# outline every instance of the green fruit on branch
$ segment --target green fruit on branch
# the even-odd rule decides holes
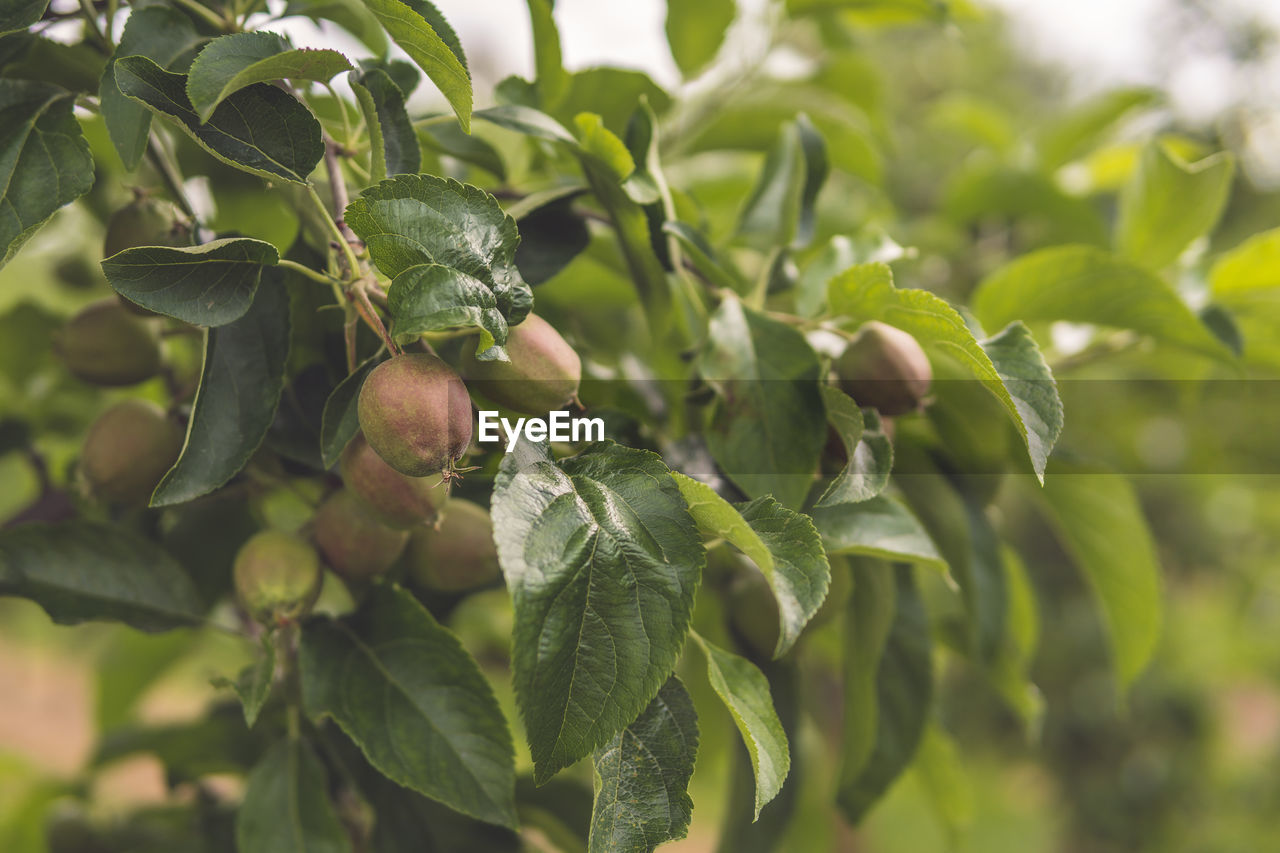
[[[104,503],[129,506],[143,506],[147,504],[155,487],[177,460],[184,442],[184,432],[157,404],[137,399],[129,399],[116,404],[103,413],[90,427],[81,452],[79,471],[91,495]]]
[[[365,504],[384,524],[402,529],[433,521],[439,509],[448,498],[448,490],[438,476],[412,477],[401,474],[385,462],[370,446],[361,434],[357,434],[343,451],[339,463],[342,479],[347,488]]]
[[[74,316],[54,336],[53,347],[69,371],[83,381],[100,386],[113,387],[133,385],[151,378],[159,373],[162,363],[160,345],[152,329],[123,307],[117,300],[109,298],[92,303]]]
[[[469,445],[472,435],[472,413],[468,391],[459,376],[439,358],[425,353],[397,355],[374,368],[364,382],[358,400],[358,419],[366,441],[388,465],[404,475],[418,477],[450,470]]]
[[[127,249],[143,246],[188,246],[191,242],[191,225],[179,208],[167,201],[146,196],[142,196],[114,212],[108,220],[103,245],[103,257],[108,258]]]
[[[235,558],[233,572],[237,597],[242,607],[257,621],[264,625],[272,625],[301,618],[309,611],[319,594],[322,581],[322,571],[317,553],[311,545],[294,535],[276,530],[267,530],[255,534],[241,548]]]
[[[348,581],[364,581],[385,573],[394,563],[404,549],[409,536],[406,531],[389,527],[381,522],[361,500],[349,490],[343,489],[333,494],[320,506],[315,515],[313,539],[326,562],[339,576]]]
[[[420,527],[411,534],[409,546],[409,570],[411,579],[421,588],[437,592],[458,593],[485,586],[495,582],[501,575],[489,512],[483,506],[461,499],[452,499],[442,508],[437,525]]]
[[[562,408],[576,398],[581,378],[581,361],[576,352],[552,326],[540,317],[531,313],[518,325],[511,328],[505,346],[510,362],[476,361],[474,354],[476,344],[472,344],[463,361],[462,372],[468,383],[499,405],[520,413],[538,415]]]
[[[932,372],[928,358],[918,342],[908,333],[880,322],[872,321],[863,325],[836,362],[835,367],[840,387],[860,405],[876,408],[882,416],[891,417],[919,410],[931,384]]]

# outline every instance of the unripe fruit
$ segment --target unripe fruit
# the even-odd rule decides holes
[[[79,379],[97,385],[111,387],[133,385],[155,376],[161,370],[161,353],[158,340],[150,328],[127,310],[116,299],[105,299],[90,304],[74,316],[54,335],[53,346],[69,371]]]
[[[314,540],[326,562],[339,576],[348,581],[368,580],[387,571],[404,550],[409,534],[405,531],[391,528],[380,522],[368,507],[350,491],[343,489],[330,496],[317,510],[314,521]]]
[[[576,397],[581,379],[581,362],[578,355],[551,325],[531,312],[522,323],[510,329],[505,346],[510,362],[478,361],[474,358],[475,343],[465,356],[461,367],[464,377],[478,391],[499,405],[520,413],[539,415],[562,408]]]
[[[466,591],[491,584],[499,578],[500,571],[490,515],[482,506],[462,499],[452,499],[443,508],[437,525],[418,528],[411,536],[409,547],[410,560],[409,567],[410,578],[419,586],[430,591],[454,593]]]
[[[127,249],[143,246],[190,246],[190,225],[179,209],[169,201],[144,196],[136,199],[113,213],[107,222],[102,255],[107,258]]]
[[[184,441],[183,431],[154,403],[137,399],[128,399],[113,406],[101,415],[89,429],[81,453],[79,471],[91,494],[98,500],[113,504],[135,506],[147,504],[157,484],[177,460]]]
[[[456,373],[440,359],[425,353],[398,355],[376,366],[365,380],[358,399],[358,418],[365,439],[383,460],[398,472],[414,478],[450,469],[470,443],[472,435],[471,405],[466,387]]]
[[[891,417],[918,410],[930,387],[933,374],[928,358],[915,338],[903,331],[879,322],[873,321],[864,324],[836,362],[835,367],[841,389],[852,396],[859,405],[875,407],[882,416]]]
[[[372,449],[362,435],[357,434],[344,450],[340,458],[340,471],[344,484],[356,496],[385,524],[397,528],[408,528],[434,520],[440,507],[448,498],[447,489],[438,476],[408,477],[393,469]]]
[[[266,530],[256,534],[243,545],[235,558],[233,572],[237,597],[243,608],[261,624],[272,625],[282,621],[292,621],[306,615],[320,593],[322,575],[318,555],[310,545],[294,535],[276,530]]]

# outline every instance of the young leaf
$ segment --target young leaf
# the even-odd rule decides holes
[[[851,398],[834,387],[823,385],[821,389],[826,406],[827,420],[836,431],[847,450],[848,463],[823,494],[815,506],[821,507],[865,501],[875,497],[883,491],[888,482],[893,463],[893,447],[888,437],[883,431],[879,416],[874,409],[861,410]]]
[[[471,79],[457,37],[444,21],[438,10],[427,0],[364,0],[365,4],[392,37],[419,66],[436,85],[454,110],[464,131],[469,133],[473,98]]]
[[[477,135],[464,133],[455,121],[446,123],[425,125],[416,128],[419,142],[429,149],[488,171],[502,182],[507,179],[507,170],[502,154],[489,142]],[[523,227],[521,233],[523,238]]]
[[[912,563],[936,569],[946,574],[948,568],[933,542],[915,516],[897,500],[881,495],[861,503],[816,507],[810,513],[828,554],[850,553]]]
[[[278,853],[285,850],[299,853],[346,853],[351,850],[349,839],[330,801],[325,768],[306,743],[294,736],[276,743],[250,774],[236,822],[236,842],[239,853]]]
[[[515,774],[510,733],[488,682],[454,635],[440,625],[412,596],[394,586],[376,585],[358,612],[342,620],[316,619],[304,625],[300,653],[303,700],[310,717],[330,716],[359,746],[371,764],[390,779],[479,820],[510,827],[516,826],[514,790]]]
[[[686,836],[694,805],[686,790],[694,768],[699,736],[696,713],[688,692],[677,678],[671,677],[637,718],[594,755],[596,797],[593,808],[588,848],[589,853],[651,853],[660,844]]]
[[[349,79],[365,119],[371,142],[371,160],[370,181],[376,184],[391,175],[418,173],[421,165],[421,153],[416,132],[405,107],[405,96],[387,73],[378,69],[371,69],[352,75]]]
[[[1116,245],[1123,254],[1149,269],[1158,270],[1173,262],[1196,239],[1212,231],[1225,206],[1234,170],[1234,161],[1230,153],[1220,153],[1189,165],[1157,140],[1147,146],[1132,178],[1120,196],[1116,229]]]
[[[1214,297],[1221,300],[1234,301],[1260,295],[1280,287],[1280,229],[1274,229],[1255,235],[1221,256],[1214,264],[1209,275],[1209,282]]]
[[[665,465],[652,453],[604,443],[557,463],[525,441],[504,459],[492,502],[496,545],[514,606],[513,657],[514,681],[539,783],[601,746],[643,711],[675,666],[689,623],[695,592],[705,560],[704,551],[679,489]]]
[[[142,307],[193,324],[213,327],[228,324],[242,317],[250,308],[265,266],[275,266],[279,259],[276,247],[262,241],[245,238],[220,239],[190,248],[138,247],[120,252],[100,264],[112,287],[123,296]]]
[[[34,600],[59,624],[72,624],[92,620],[117,620],[143,631],[160,631],[197,624],[203,619],[203,606],[194,586],[181,567],[157,545],[115,528],[88,522],[76,521],[51,525],[35,524],[14,527],[0,532],[0,595],[15,595]]]
[[[563,68],[560,38],[553,15],[553,0],[527,0],[533,33],[535,66],[535,80],[542,105],[549,110],[555,110],[569,83],[569,76]]]
[[[155,489],[150,506],[167,506],[186,502],[223,486],[245,466],[264,438],[273,421],[285,382],[285,369],[289,351],[290,329],[287,292],[282,283],[274,280],[259,289],[248,312],[233,323],[207,331],[203,368],[181,456]]]
[[[861,322],[879,320],[911,333],[927,349],[933,349],[953,359],[980,381],[1003,405],[1022,435],[1037,477],[1043,480],[1043,471],[1061,428],[1061,412],[1051,375],[1026,331],[1001,332],[994,347],[1001,357],[1003,370],[1017,382],[1007,384],[984,346],[992,342],[979,343],[961,315],[944,300],[929,291],[896,289],[889,266],[880,262],[853,266],[829,282],[829,299],[833,313]],[[1002,325],[1016,318],[992,317]],[[1018,315],[1025,315],[1025,303],[1017,304]]]
[[[819,384],[820,364],[802,332],[744,306],[736,297],[726,297],[710,321],[708,348],[698,362],[702,376],[720,392],[707,440],[712,455],[732,480],[750,496],[771,495],[783,505],[798,509],[808,493],[825,438],[824,410]]]
[[[508,208],[508,213],[517,219],[521,240],[515,259],[522,276],[532,287],[552,278],[588,247],[591,236],[585,220],[573,210],[573,203],[585,190],[584,186],[557,187],[525,198],[518,209],[514,204]]]
[[[1109,635],[1117,678],[1122,687],[1128,687],[1151,659],[1159,636],[1161,620],[1161,586],[1156,548],[1132,486],[1124,477],[1096,469],[1055,464],[1041,496],[1050,520],[1066,548],[1088,580],[1098,600]]]
[[[884,592],[873,592],[869,603],[858,592],[864,576],[858,577],[849,614],[851,624],[846,647],[846,720],[859,709],[875,720],[870,749],[864,738],[847,745],[836,798],[847,819],[855,825],[911,762],[923,736],[932,697],[932,669],[929,621],[908,567],[893,569],[892,622],[875,665],[874,691],[867,696],[869,662],[867,656],[856,650],[859,620],[877,622],[884,617],[869,610],[884,604]],[[882,623],[870,626],[869,633],[880,633]]]
[[[1055,170],[1088,151],[1100,141],[1105,141],[1101,137],[1121,120],[1135,110],[1152,105],[1161,97],[1156,90],[1143,88],[1122,88],[1105,93],[1057,115],[1036,134],[1036,145],[1041,163],[1047,173]]]
[[[779,636],[773,657],[779,657],[788,651],[825,600],[830,580],[830,568],[818,534],[808,516],[783,507],[767,497],[735,506],[721,498],[711,487],[674,471],[673,476],[697,525],[705,534],[724,538],[748,556],[764,574],[779,606]]]
[[[243,668],[235,681],[224,678],[214,679],[213,684],[219,687],[229,687],[237,694],[243,708],[246,727],[253,728],[270,694],[273,684],[276,663],[275,648],[272,635],[268,633],[264,635],[261,645],[262,653],[253,663]]]
[[[137,168],[146,150],[151,124],[151,113],[146,107],[123,93],[117,83],[116,63],[124,57],[138,55],[147,57],[166,70],[203,39],[190,18],[175,8],[159,5],[135,8],[130,12],[113,57],[104,70],[99,89],[100,108],[111,140],[126,168],[131,171]]]
[[[343,450],[358,431],[357,400],[365,378],[381,360],[371,357],[340,382],[325,402],[321,423],[321,454],[326,468],[336,464]]]
[[[49,0],[5,0],[0,6],[0,36],[24,30],[41,19],[49,4]]]
[[[388,44],[386,33],[378,20],[369,10],[361,0],[289,0],[283,14],[284,17],[305,16],[318,23],[323,20],[331,21],[344,29],[360,41],[376,56],[383,57],[387,54]]]
[[[371,258],[381,272],[393,280],[389,293],[394,335],[411,334],[454,325],[479,325],[489,346],[505,343],[506,327],[521,322],[532,307],[532,292],[521,276],[513,258],[520,238],[514,220],[505,214],[495,198],[477,187],[429,175],[400,175],[370,188],[348,206],[345,216],[347,224],[367,245]]]
[[[191,64],[186,84],[187,94],[201,121],[207,122],[219,104],[233,93],[256,83],[265,83],[284,79],[326,82],[339,73],[353,69],[350,63],[340,52],[329,49],[294,49],[284,37],[272,33],[259,31],[234,33],[215,38],[204,47]]]
[[[538,139],[566,144],[577,149],[577,140],[566,128],[550,115],[527,106],[511,104],[492,107],[476,112],[475,117],[508,130]]]
[[[319,123],[306,107],[291,95],[274,86],[258,83],[233,93],[220,104],[206,122],[201,122],[187,95],[187,75],[168,72],[145,56],[131,56],[115,61],[115,77],[120,90],[162,116],[172,120],[208,152],[232,166],[268,179],[304,183],[323,155],[324,148]]]
[[[60,208],[87,192],[94,181],[93,162],[88,145],[73,114],[74,95],[59,87],[34,81],[0,80],[0,159],[0,181],[4,182],[0,200],[6,213],[0,221],[0,267],[4,266],[35,232]]]
[[[756,782],[754,818],[759,818],[761,808],[775,798],[781,789],[790,769],[790,753],[787,737],[774,706],[768,680],[756,666],[746,659],[723,650],[695,635],[707,661],[709,679],[713,688],[729,710],[748,750]]]
[[[972,305],[979,320],[989,327],[1000,327],[1019,318],[1028,321],[1067,321],[1130,329],[1164,342],[1217,358],[1226,358],[1229,354],[1167,283],[1150,272],[1107,251],[1085,246],[1059,246],[1032,252],[1005,265],[985,279],[974,293]]]
[[[696,76],[717,54],[724,40],[726,31],[736,16],[737,6],[735,0],[701,0],[697,2],[682,2],[678,0],[668,0],[665,27],[666,36],[673,58],[684,76],[690,78]]]

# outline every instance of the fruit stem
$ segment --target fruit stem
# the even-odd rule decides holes
[[[346,266],[345,276],[346,280],[353,280],[359,273],[360,267],[357,259],[346,236],[342,232],[328,208],[318,194],[314,185],[308,185],[307,189],[309,197],[314,205],[338,246],[342,251]],[[339,193],[335,187],[342,186],[341,194],[345,197],[345,186],[339,174],[337,183],[333,185],[335,189],[335,206],[337,202]]]
[[[113,45],[104,34],[97,21],[97,14],[91,0],[80,0],[80,5],[86,25],[94,39],[108,55],[113,51]]]
[[[288,259],[279,259],[278,266],[294,271],[314,281],[327,286],[341,285],[342,281],[326,273],[314,270],[304,265]]]

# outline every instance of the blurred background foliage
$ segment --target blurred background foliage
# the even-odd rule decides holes
[[[1062,325],[1037,330],[1062,386],[1068,422],[1060,446],[1130,473],[1155,536],[1163,572],[1164,623],[1155,659],[1126,695],[1117,697],[1103,630],[1087,587],[1018,484],[1005,484],[994,506],[1022,556],[1041,623],[1031,671],[1044,711],[1021,721],[961,656],[941,651],[939,709],[918,761],[855,832],[829,807],[836,759],[824,736],[838,726],[839,623],[832,620],[806,633],[805,675],[771,670],[781,712],[795,719],[793,783],[761,819],[783,823],[770,846],[720,829],[739,820],[720,811],[739,745],[732,725],[699,677],[687,679],[703,719],[690,837],[670,850],[1020,851],[1258,851],[1280,836],[1280,646],[1273,640],[1280,611],[1280,444],[1280,302],[1275,287],[1220,300],[1226,329],[1244,342],[1238,368],[1142,343],[1096,358],[1089,330]],[[1070,69],[1043,63],[1026,49],[997,10],[940,0],[790,1],[815,13],[731,35],[740,55],[726,53],[665,112],[666,96],[643,76],[577,76],[565,112],[592,108],[616,126],[609,103],[630,104],[617,87],[640,88],[664,117],[663,161],[683,207],[716,241],[729,237],[780,125],[803,109],[826,138],[834,170],[820,200],[814,248],[797,256],[800,291],[821,302],[827,276],[857,257],[894,256],[897,281],[962,302],[985,276],[1026,251],[1064,243],[1107,244],[1118,197],[1153,135],[1189,162],[1223,149],[1251,158],[1240,111],[1193,122],[1170,108],[1170,92],[1154,86],[1078,96]],[[54,627],[34,604],[5,598],[0,609],[0,850],[39,853],[47,823],[91,791],[95,819],[108,821],[145,809],[122,830],[140,834],[208,795],[203,785],[235,787],[236,754],[229,745],[223,767],[207,767],[210,749],[182,756],[181,736],[217,744],[216,717],[185,734],[181,727],[210,703],[228,701],[209,678],[237,671],[249,658],[239,641],[212,633],[145,636],[117,626]],[[158,175],[125,176],[98,119],[81,115],[99,173],[92,194],[62,212],[0,274],[0,520],[14,522],[41,500],[75,501],[73,465],[86,424],[121,394],[91,390],[62,371],[49,347],[51,332],[80,307],[110,293],[97,267],[106,215],[129,200],[135,183],[158,189]],[[626,345],[614,322],[635,298],[606,246],[597,241],[537,290],[539,312],[600,353]],[[214,216],[211,224],[288,247],[304,228],[283,190],[269,190],[176,140],[189,189]],[[1184,263],[1179,284],[1192,305],[1209,305],[1212,261],[1250,236],[1280,226],[1280,193],[1264,171],[1237,170],[1220,225]],[[542,172],[546,155],[506,131],[481,125],[479,149],[424,132],[424,171],[439,171],[489,187],[526,186]],[[1221,18],[1190,2],[1168,43],[1171,68],[1182,45],[1216,39],[1242,80],[1278,34],[1260,18]],[[480,661],[504,668],[510,604],[502,591],[474,596],[451,614],[451,624]],[[282,488],[252,509],[282,527],[309,511]],[[168,768],[127,748],[128,734],[178,731],[165,750]],[[198,370],[199,342],[167,337],[175,372]],[[227,829],[216,809],[205,814],[210,840]],[[720,619],[700,603],[699,629]],[[1250,92],[1230,102],[1256,110]]]

